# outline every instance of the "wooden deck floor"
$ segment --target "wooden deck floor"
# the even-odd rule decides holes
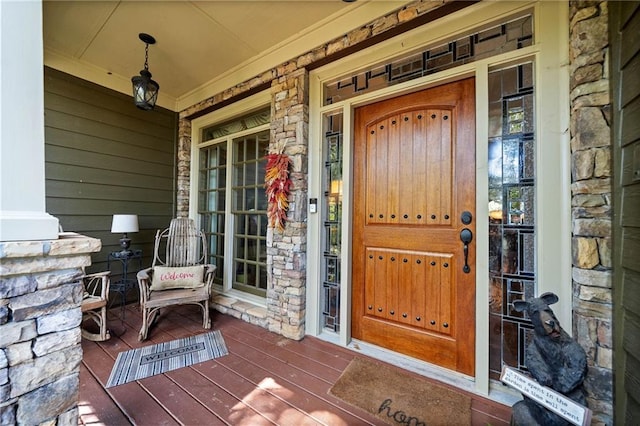
[[[328,394],[329,390],[356,353],[312,337],[296,342],[232,317],[212,311],[213,329],[221,330],[230,354],[220,358],[108,389],[104,388],[118,353],[129,349],[202,333],[200,314],[196,307],[188,306],[167,311],[150,332],[150,338],[141,344],[137,339],[140,323],[140,315],[135,306],[128,305],[124,322],[118,318],[119,310],[110,311],[111,340],[99,343],[83,340],[84,355],[80,373],[79,424],[88,425],[175,425],[351,425],[382,424],[380,420]],[[509,425],[510,408],[472,394],[472,425]]]

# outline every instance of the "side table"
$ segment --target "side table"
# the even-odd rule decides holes
[[[111,283],[110,288],[110,292],[117,293],[119,294],[121,303],[121,319],[124,319],[125,311],[126,297],[129,292],[137,288],[137,281],[135,277],[136,271],[131,271],[128,269],[132,266],[132,261],[138,260],[138,270],[142,269],[142,250],[123,250],[109,253],[108,258],[108,268],[113,275],[118,272],[111,269],[112,263],[120,264],[121,276],[119,280]],[[134,272],[134,278],[129,278],[130,272]]]

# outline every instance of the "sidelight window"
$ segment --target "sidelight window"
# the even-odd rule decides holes
[[[321,300],[322,306],[323,327],[336,332],[340,331],[340,288],[342,221],[343,171],[343,113],[330,113],[325,116],[323,121],[324,145],[323,151],[325,154],[323,175],[324,201],[323,221],[324,225],[324,247],[322,259],[323,275]]]
[[[489,200],[489,226],[490,356],[490,376],[495,379],[499,378],[503,364],[520,368],[525,367],[524,349],[532,328],[530,322],[522,312],[515,312],[512,301],[533,297],[536,293],[535,242],[536,224],[534,212],[535,202],[535,147],[533,62],[528,62],[489,73],[489,138],[488,142]]]

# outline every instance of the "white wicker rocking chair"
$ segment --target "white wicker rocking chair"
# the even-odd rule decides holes
[[[207,257],[207,247],[204,233],[196,228],[193,220],[186,218],[174,218],[167,229],[156,232],[153,263],[151,268],[144,269],[138,272],[137,276],[140,293],[140,305],[143,317],[143,322],[139,335],[139,341],[145,340],[148,335],[149,328],[156,320],[160,309],[176,305],[193,304],[200,306],[203,313],[203,328],[208,329],[212,326],[209,314],[209,305],[211,290],[216,269],[215,265],[205,264]]]

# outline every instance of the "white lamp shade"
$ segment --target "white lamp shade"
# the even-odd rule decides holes
[[[138,219],[137,215],[131,215],[117,214],[113,216],[111,231],[113,233],[124,233],[139,232]]]

